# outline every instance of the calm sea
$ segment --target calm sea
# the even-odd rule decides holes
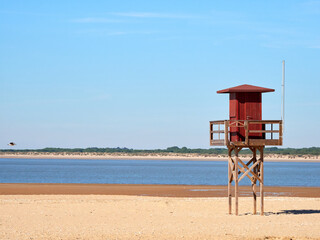
[[[170,161],[154,160],[150,161],[146,160],[113,160],[47,159],[0,159],[0,183],[87,183],[132,184],[171,184],[194,185],[227,185],[227,162],[219,161],[215,162],[201,161]],[[320,187],[320,163],[296,163],[288,162],[284,163],[274,162],[265,162],[265,185],[274,186],[315,186]],[[250,181],[246,179],[241,181],[241,185],[250,185]]]

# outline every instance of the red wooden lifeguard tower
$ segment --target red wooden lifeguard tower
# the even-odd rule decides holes
[[[249,85],[242,85],[218,91],[216,93],[229,93],[229,112],[230,116],[229,120],[215,121],[210,121],[210,146],[217,146],[225,145],[228,149],[228,187],[229,209],[229,214],[231,214],[232,199],[231,190],[231,185],[234,180],[235,184],[235,212],[238,216],[238,200],[239,190],[238,183],[246,176],[250,179],[253,189],[253,196],[254,200],[253,213],[256,214],[256,200],[257,194],[256,185],[258,180],[260,187],[261,209],[260,214],[264,215],[263,169],[263,157],[264,147],[268,145],[282,145],[282,120],[262,120],[262,93],[267,92],[273,92],[274,89],[265,88]],[[252,152],[252,158],[246,163],[238,157],[242,148],[249,148]],[[257,149],[261,157],[257,160]]]

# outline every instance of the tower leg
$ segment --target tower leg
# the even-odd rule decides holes
[[[234,178],[235,184],[235,214],[238,215],[238,196],[239,192],[238,183],[238,154],[239,150],[236,148],[234,149],[235,153],[235,163],[234,161],[235,167],[235,180]]]
[[[263,177],[264,173],[264,165],[263,167],[264,162],[262,161],[264,161],[263,157],[264,147],[260,147],[259,149],[260,153],[260,178],[262,182],[260,182],[260,190],[261,206],[261,211],[260,213],[262,217],[264,214],[264,191],[263,187],[264,175]]]
[[[264,186],[263,182],[264,168],[264,161],[263,157],[264,153],[264,146],[255,146],[249,147],[253,154],[252,159],[245,164],[239,157],[239,153],[243,147],[233,146],[228,145],[228,196],[229,214],[233,213],[232,212],[232,181],[236,182],[234,190],[235,194],[235,215],[239,214],[238,208],[239,204],[239,183],[244,177],[248,177],[251,181],[252,185],[253,197],[253,214],[257,214],[257,181],[259,181],[260,185],[261,215],[264,215]],[[257,160],[257,149],[260,153],[260,157],[259,160]],[[234,158],[232,158],[232,151],[234,151]],[[239,173],[243,173],[242,174],[239,179]],[[239,167],[240,163],[243,167]]]
[[[232,176],[231,161],[232,161],[231,159],[232,149],[230,148],[228,148],[228,196],[229,210],[229,214],[233,213],[232,212],[232,199],[231,190]]]
[[[257,179],[254,179],[253,184],[252,182],[253,198],[253,214],[256,214],[256,208],[257,204],[256,199],[257,201],[256,189],[256,185]],[[251,149],[253,153],[253,164],[255,164],[257,160],[256,159],[256,148],[253,148]],[[253,171],[256,175],[257,173],[257,167],[254,167]]]

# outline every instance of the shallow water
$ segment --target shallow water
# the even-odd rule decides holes
[[[0,183],[89,183],[130,184],[169,184],[192,185],[227,185],[227,162],[223,161],[191,161],[137,160],[94,160],[72,159],[0,159]],[[290,162],[265,162],[265,185],[272,186],[315,186],[320,187],[320,163]],[[250,185],[250,181],[246,178],[240,182],[240,185]]]

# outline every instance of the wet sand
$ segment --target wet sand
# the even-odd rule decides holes
[[[50,184],[28,183],[0,183],[0,195],[81,195],[125,195],[146,196],[169,197],[227,197],[227,186],[219,186],[175,185],[153,185],[131,184]],[[264,186],[265,196],[299,197],[320,198],[320,187],[280,187]],[[240,186],[240,197],[252,197],[252,191],[250,186]]]

